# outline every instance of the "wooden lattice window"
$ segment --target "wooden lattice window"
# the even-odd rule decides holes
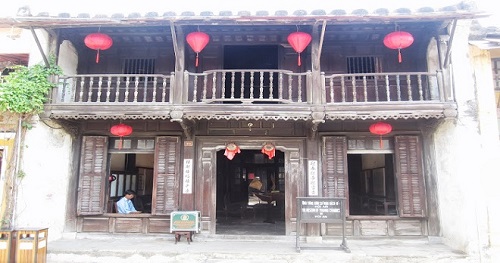
[[[494,58],[496,59],[492,59],[492,69],[493,73],[494,85],[495,90],[500,91],[500,58]]]
[[[139,59],[125,59],[123,65],[123,73],[126,74],[133,74],[131,75],[138,74],[154,74],[155,72],[155,59],[141,58]],[[144,81],[145,79],[144,77],[140,77],[138,81]],[[135,77],[131,77],[129,81],[135,81]],[[148,77],[148,82],[150,79],[150,77]]]

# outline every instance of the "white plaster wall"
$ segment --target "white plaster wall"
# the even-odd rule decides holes
[[[66,201],[69,189],[68,184],[70,173],[70,165],[72,146],[71,138],[63,129],[53,129],[41,121],[38,120],[32,129],[27,132],[25,142],[26,146],[24,152],[22,164],[22,168],[26,174],[19,187],[19,191],[17,199],[16,214],[14,223],[15,227],[49,227],[49,241],[60,238],[64,229],[66,216]]]
[[[487,109],[491,99],[485,93],[490,92],[477,81],[471,59],[468,43],[469,21],[459,21],[453,41],[452,52],[452,67],[454,74],[455,96],[458,108],[458,115],[456,120],[448,120],[439,126],[434,135],[438,189],[440,219],[443,238],[445,243],[476,257],[485,258],[485,249],[489,243],[488,217],[486,192],[485,185],[494,183],[498,186],[498,179],[490,181],[495,173],[492,167],[499,159],[494,160],[499,148],[492,146],[498,142],[498,130],[495,123],[495,117],[489,113]],[[492,137],[496,132],[496,142]]]

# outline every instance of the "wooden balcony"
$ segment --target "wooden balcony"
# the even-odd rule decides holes
[[[363,115],[367,118],[393,117],[403,112],[412,112],[411,118],[419,118],[419,114],[426,118],[444,116],[444,110],[453,109],[454,102],[446,99],[450,97],[444,86],[444,79],[442,73],[414,72],[356,74],[321,74],[317,85],[314,85],[312,72],[296,73],[285,70],[211,70],[200,73],[184,72],[180,82],[175,75],[132,75],[114,74],[61,76],[46,109],[49,117],[61,118],[170,118],[170,111],[176,111],[176,115],[193,118],[262,118],[266,116],[276,119],[317,119],[320,114],[313,117],[311,112],[323,112],[327,119],[355,119]],[[177,89],[176,84],[183,87]]]

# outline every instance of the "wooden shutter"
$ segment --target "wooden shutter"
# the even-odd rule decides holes
[[[395,165],[398,189],[399,205],[399,215],[402,217],[425,217],[426,213],[425,209],[426,205],[422,165],[422,155],[420,142],[418,136],[395,136]]]
[[[156,142],[155,157],[155,170],[153,194],[152,214],[159,215],[167,215],[172,211],[177,209],[178,205],[179,187],[180,182],[179,163],[181,158],[180,149],[180,137],[158,137]]]
[[[104,211],[104,204],[107,162],[107,158],[108,138],[101,136],[84,136],[83,138],[81,156],[78,195],[77,215],[91,215],[102,214]]]
[[[347,159],[347,139],[343,136],[331,136],[327,137],[323,137],[323,185],[323,197],[338,198],[346,198],[346,216],[348,213],[348,208],[349,208],[347,196],[348,196],[348,182]]]

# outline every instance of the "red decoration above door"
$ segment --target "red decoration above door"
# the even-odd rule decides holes
[[[234,143],[230,143],[226,145],[226,149],[224,155],[230,160],[232,160],[236,154],[241,152],[240,148]]]
[[[290,34],[287,38],[287,39],[289,43],[292,47],[298,54],[298,66],[301,66],[301,59],[300,55],[310,43],[312,38],[310,34],[303,32],[295,32]]]
[[[131,134],[133,130],[131,126],[121,123],[111,127],[110,131],[112,135],[118,136],[120,137],[120,141],[118,149],[121,149],[122,147],[123,141],[123,137]]]
[[[414,38],[413,37],[410,33],[403,31],[397,31],[389,34],[385,36],[383,41],[385,46],[391,49],[398,49],[398,60],[400,64],[402,61],[401,49],[407,48],[408,47],[414,42]]]
[[[261,152],[267,155],[269,159],[272,159],[275,155],[275,147],[274,145],[270,143],[266,143],[262,148]]]
[[[186,40],[190,46],[196,54],[196,62],[195,64],[197,68],[199,64],[199,54],[205,47],[208,43],[209,41],[209,37],[206,33],[200,32],[192,32],[186,36]]]
[[[380,136],[380,147],[382,150],[383,146],[382,135],[385,135],[391,132],[392,131],[392,127],[390,124],[383,122],[378,122],[371,125],[370,125],[369,129],[372,134],[375,134]]]
[[[96,63],[99,63],[99,56],[100,50],[106,50],[110,48],[113,44],[113,41],[111,37],[105,34],[101,33],[93,33],[88,35],[87,35],[84,40],[85,45],[90,48],[96,50],[97,50],[96,61]]]

